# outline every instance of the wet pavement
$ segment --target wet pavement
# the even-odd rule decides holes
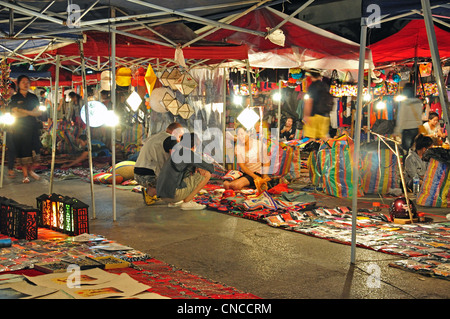
[[[97,234],[147,253],[152,257],[205,278],[225,284],[266,299],[448,299],[450,295],[450,284],[447,280],[429,277],[388,266],[391,261],[405,258],[361,248],[356,248],[356,264],[350,262],[351,247],[321,239],[269,226],[259,222],[208,210],[198,211],[183,211],[177,208],[168,208],[162,201],[150,206],[145,206],[141,194],[121,189],[116,189],[116,221],[113,216],[112,188],[104,185],[94,185],[95,217],[91,206],[90,233]],[[49,182],[46,178],[23,185],[19,176],[12,180],[5,176],[0,195],[11,198],[21,203],[36,206],[36,197],[49,191]],[[90,184],[79,179],[63,180],[56,179],[52,192],[77,198],[92,206]],[[319,206],[351,206],[351,199],[341,199],[315,194]],[[436,221],[443,221],[449,209],[419,207]],[[378,198],[363,198],[358,200],[358,208],[370,208],[373,200],[382,201]],[[373,268],[379,270],[379,280],[374,280]],[[385,199],[383,204],[389,204],[391,200]],[[383,213],[388,214],[387,209],[383,208]]]

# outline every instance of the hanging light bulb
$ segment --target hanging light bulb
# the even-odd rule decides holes
[[[376,104],[376,108],[379,110],[385,109],[386,107],[386,103],[382,101],[380,101]]]
[[[368,94],[366,93],[363,98],[364,101],[368,102],[372,99],[370,94]]]
[[[118,125],[119,123],[119,118],[115,112],[111,110],[110,110],[106,112],[105,117],[105,125],[108,126],[113,127]]]
[[[281,100],[281,94],[278,92],[272,95],[274,96],[272,97],[273,101],[277,102]]]
[[[234,95],[233,99],[233,103],[236,105],[242,105],[242,100],[243,102],[242,96],[236,95]]]
[[[406,100],[406,96],[403,95],[399,95],[394,98],[394,100],[398,102]]]

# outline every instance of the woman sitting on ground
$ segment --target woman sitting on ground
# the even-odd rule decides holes
[[[223,185],[225,189],[242,190],[244,187],[257,188],[255,182],[258,183],[262,179],[269,179],[267,174],[270,166],[270,161],[266,158],[262,160],[261,159],[266,150],[262,150],[261,145],[259,141],[249,136],[249,134],[241,127],[237,129],[237,145],[235,146],[235,150],[237,157],[237,164],[239,165],[240,171],[244,174],[239,178],[232,181],[224,181]]]
[[[422,159],[424,154],[432,145],[433,141],[430,137],[419,134],[415,139],[414,143],[412,148],[410,148],[409,153],[405,160],[405,182],[408,189],[411,190],[413,189],[413,178],[418,175],[420,184],[421,186],[427,169],[427,163]]]

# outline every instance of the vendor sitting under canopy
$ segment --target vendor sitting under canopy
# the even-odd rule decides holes
[[[235,147],[235,151],[237,156],[237,163],[239,166],[240,170],[243,174],[242,176],[232,181],[224,181],[223,187],[226,189],[240,190],[246,187],[257,188],[263,183],[266,183],[271,179],[267,176],[270,168],[270,160],[266,153],[267,150],[262,150],[260,141],[249,136],[248,132],[244,128],[240,127],[237,130],[237,143]]]

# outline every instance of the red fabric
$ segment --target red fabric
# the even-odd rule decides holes
[[[376,65],[386,62],[395,62],[417,57],[431,57],[428,39],[424,20],[412,20],[402,29],[393,35],[375,43],[369,46],[372,52],[373,60]],[[436,39],[439,51],[440,59],[450,57],[450,33],[443,30],[435,26]]]
[[[275,51],[280,54],[285,53],[290,53],[297,49],[299,54],[305,54],[319,59],[332,56],[339,57],[343,59],[358,59],[359,55],[359,45],[352,45],[324,36],[305,28],[303,28],[291,22],[287,22],[280,27],[285,36],[285,45],[282,47],[261,36],[251,34],[232,30],[221,29],[204,38],[211,41],[225,41],[228,43],[240,44],[245,43],[254,51]],[[251,12],[236,20],[231,25],[261,32],[267,32],[267,28],[275,28],[283,19],[279,16],[265,8],[262,8]]]
[[[169,58],[173,59],[175,55],[175,48],[172,48],[127,37],[120,35],[116,35],[116,57],[157,58]],[[227,59],[248,59],[248,48],[244,45],[228,46],[224,46],[219,43],[203,46],[192,46],[183,48],[183,54],[185,59],[211,59],[215,61]],[[85,57],[98,56],[109,56],[111,52],[109,40],[109,36],[105,36],[105,33],[99,32],[87,32],[87,41],[83,46]],[[79,56],[79,48],[78,44],[71,44],[49,52],[54,55],[57,54],[64,56]]]

